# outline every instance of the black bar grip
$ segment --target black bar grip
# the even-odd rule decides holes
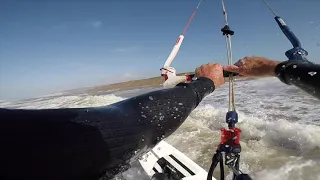
[[[238,73],[237,73],[226,71],[223,70],[223,76],[225,77],[229,77],[230,75],[234,76],[238,76],[240,74]],[[191,79],[195,77],[195,74],[190,74],[186,76],[189,76],[190,80]]]
[[[223,76],[225,77],[229,77],[230,75],[234,76],[238,76],[239,74],[240,73],[236,73],[227,71],[223,71]]]

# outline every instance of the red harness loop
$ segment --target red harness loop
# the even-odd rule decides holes
[[[242,131],[238,128],[234,128],[228,129],[223,128],[222,130],[221,128],[221,140],[219,144],[220,145],[239,146],[240,146],[240,136]]]

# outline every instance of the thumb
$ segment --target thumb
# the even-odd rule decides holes
[[[226,65],[228,66],[224,66],[223,69],[224,70],[230,72],[239,73],[240,72],[240,68],[238,66],[232,65]]]

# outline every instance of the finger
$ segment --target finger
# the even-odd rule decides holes
[[[241,59],[237,61],[234,65],[239,66],[243,66],[245,64],[245,60],[243,59]]]
[[[232,65],[226,65],[228,66],[224,66],[223,69],[224,70],[230,72],[239,73],[240,72],[240,68],[238,66]]]
[[[218,64],[213,64],[213,66],[220,68],[222,68],[222,65],[217,63]]]

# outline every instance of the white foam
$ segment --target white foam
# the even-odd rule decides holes
[[[308,160],[304,161],[299,158],[290,158],[292,159],[285,163],[282,167],[274,169],[263,170],[257,173],[255,179],[258,180],[293,180],[291,179],[299,180],[297,179],[319,180],[319,175],[317,178],[317,174],[313,174],[316,172],[312,172],[316,169],[313,167],[319,166],[319,162],[318,165],[315,161],[311,160]]]
[[[17,109],[21,108],[28,109],[37,109],[58,108],[75,108],[90,107],[103,106],[111,104],[124,99],[124,98],[111,94],[109,95],[103,95],[97,96],[93,95],[83,96],[78,96],[74,95],[66,96],[55,97],[50,99],[45,98],[40,98],[32,101],[32,102],[28,101],[24,101],[17,103],[18,102],[12,103],[8,102],[0,105],[3,107],[17,108]]]
[[[241,141],[243,150],[242,153],[241,168],[244,172],[248,172],[259,178],[263,178],[263,174],[255,174],[262,167],[267,167],[269,168],[274,166],[279,167],[286,166],[286,159],[292,156],[303,158],[300,163],[305,163],[315,159],[320,160],[320,130],[319,126],[294,123],[285,120],[271,121],[264,119],[249,117],[239,111],[239,118],[240,122],[236,125],[242,130]],[[219,129],[226,127],[225,118],[226,109],[217,109],[209,105],[203,105],[194,110],[183,125],[171,136],[166,140],[171,144],[176,147],[201,166],[206,169],[210,166],[212,154],[216,149],[216,147],[220,140],[220,134]],[[317,164],[318,169],[320,170],[320,162],[311,161]],[[318,170],[314,176],[320,176],[320,172]],[[278,160],[280,164],[276,165]]]
[[[314,120],[318,120],[319,101],[312,97],[291,86],[287,86],[277,81],[279,80],[272,78],[267,78],[257,81],[245,81],[237,83],[236,89],[238,92],[236,101],[241,103],[237,104],[239,119],[237,126],[242,129],[241,142],[243,150],[241,154],[242,156],[241,167],[243,171],[255,175],[255,177],[263,179],[263,174],[255,173],[261,171],[262,166],[267,169],[286,167],[289,157],[301,158],[300,164],[306,163],[311,161],[317,164],[312,168],[316,169],[314,173],[301,179],[308,179],[316,177],[320,177],[320,128]],[[183,125],[171,136],[167,139],[170,143],[206,169],[210,166],[212,154],[220,140],[219,129],[227,126],[225,122],[225,115],[227,111],[227,86],[224,86],[203,100],[199,107],[194,110]],[[307,170],[304,168],[296,170],[305,175]],[[286,178],[284,174],[278,174],[279,178],[283,177]]]

